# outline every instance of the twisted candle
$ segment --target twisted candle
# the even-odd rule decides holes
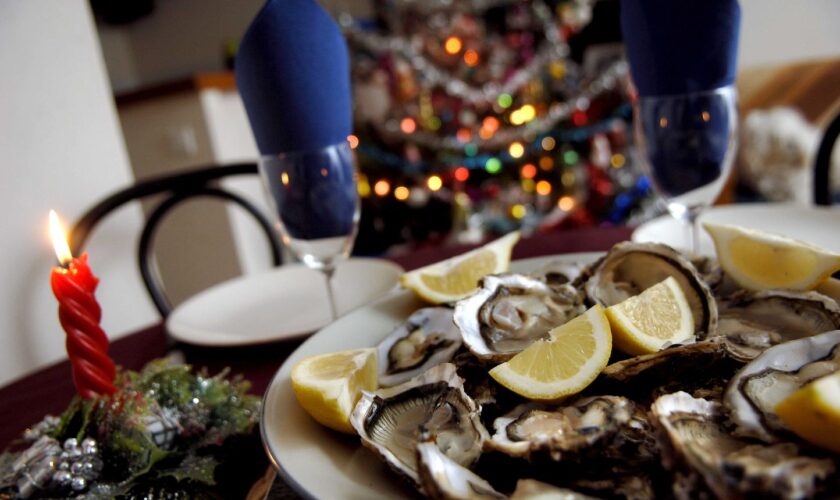
[[[117,390],[113,384],[116,369],[113,361],[108,354],[109,340],[100,325],[101,315],[101,308],[94,295],[99,280],[91,271],[87,263],[87,254],[83,254],[80,258],[72,258],[56,217],[51,213],[56,222],[51,224],[56,226],[61,234],[61,241],[56,241],[55,231],[53,238],[60,260],[64,266],[53,268],[50,279],[53,292],[59,302],[58,316],[66,335],[66,348],[72,368],[73,378],[78,394],[85,399],[112,394]]]

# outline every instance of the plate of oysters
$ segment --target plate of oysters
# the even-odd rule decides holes
[[[745,262],[733,261],[748,271],[759,260],[772,268],[829,264],[808,284],[791,288],[746,285],[730,269],[732,257],[691,256],[659,243],[621,242],[607,252],[572,254],[513,261],[506,272],[482,277],[474,291],[454,303],[431,305],[406,288],[395,289],[375,302],[341,318],[305,341],[277,372],[264,397],[261,428],[266,449],[282,478],[303,496],[314,498],[389,498],[422,495],[438,498],[592,498],[673,498],[811,497],[840,492],[840,450],[837,437],[821,439],[803,435],[776,411],[783,403],[840,370],[840,315],[837,280],[829,277],[840,261],[839,255],[810,245],[762,234]],[[690,336],[641,354],[627,354],[614,340],[605,366],[576,393],[550,400],[532,400],[496,381],[488,372],[546,339],[555,330],[595,309],[617,307],[666,281],[677,282],[691,315]],[[319,424],[299,405],[291,384],[292,367],[301,360],[325,353],[376,347],[379,387],[361,393],[349,419],[355,434],[338,433]],[[738,237],[751,238],[749,230],[723,231],[744,261],[744,247]],[[840,408],[840,380],[821,395]],[[788,259],[776,266],[773,258]]]

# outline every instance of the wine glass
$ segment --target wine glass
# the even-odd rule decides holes
[[[635,131],[643,168],[650,179],[655,190],[665,199],[670,214],[688,225],[688,249],[695,254],[699,254],[699,229],[697,220],[702,211],[714,201],[722,190],[731,172],[737,140],[737,94],[733,84],[712,90],[672,95],[639,97],[635,105]]]
[[[273,207],[279,232],[285,245],[308,267],[321,271],[325,275],[332,320],[338,317],[331,281],[337,263],[349,256],[357,232],[360,213],[360,206],[356,183],[356,173],[352,152],[347,141],[311,151],[287,152],[274,155],[263,155],[259,161],[261,177],[269,195],[270,202]]]

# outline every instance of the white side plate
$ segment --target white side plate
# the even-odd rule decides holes
[[[166,329],[175,339],[192,344],[212,346],[248,345],[299,337],[313,332],[331,322],[325,276],[298,263],[279,267],[264,273],[243,276],[220,284],[203,291],[178,306],[167,318]],[[339,314],[344,314],[370,302],[394,288],[402,272],[401,266],[383,260],[354,258],[339,264],[333,277],[333,286]]]
[[[780,234],[808,242],[836,252],[840,252],[840,209],[825,207],[807,207],[799,205],[755,203],[715,206],[708,209],[700,217],[700,222],[707,222],[733,224]],[[666,215],[641,224],[633,233],[632,240],[639,242],[661,242],[680,249],[687,249],[688,228],[680,221]],[[714,255],[714,246],[710,237],[701,227],[700,253],[706,255]]]

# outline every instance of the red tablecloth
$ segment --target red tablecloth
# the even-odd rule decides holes
[[[252,383],[251,391],[256,394],[262,394],[276,371],[289,354],[294,351],[301,341],[290,341],[252,347],[232,348],[210,348],[168,343],[162,322],[143,330],[118,339],[112,343],[110,352],[116,363],[128,369],[139,370],[150,360],[164,356],[173,349],[182,350],[187,362],[197,367],[207,367],[211,374],[229,366],[234,374],[240,373]],[[64,361],[38,371],[0,389],[0,449],[19,436],[26,427],[37,422],[47,413],[58,414],[65,409],[74,392],[69,363]],[[631,228],[614,227],[610,228],[587,228],[540,234],[523,240],[514,248],[513,259],[564,253],[606,250],[615,243],[630,238]],[[454,246],[425,249],[390,258],[408,270],[463,252],[471,246]]]

